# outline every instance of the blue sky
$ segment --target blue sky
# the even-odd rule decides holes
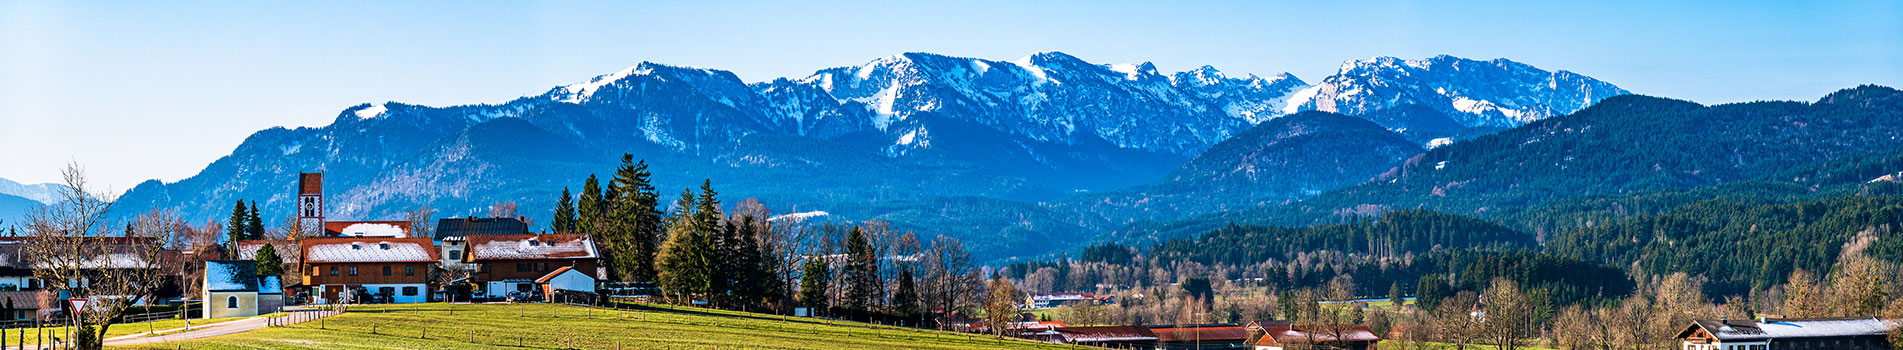
[[[1778,99],[1812,100],[1831,91],[1864,83],[1903,86],[1903,1],[1720,1],[1663,3],[1403,1],[1389,2],[1002,1],[732,2],[653,3],[635,2],[26,2],[0,0],[0,176],[26,183],[54,181],[62,163],[80,161],[100,183],[122,190],[150,177],[172,181],[192,175],[261,128],[327,125],[345,107],[374,100],[440,105],[499,102],[648,61],[732,70],[747,81],[806,75],[819,68],[852,65],[901,52],[914,51],[1008,60],[1043,51],[1062,51],[1097,63],[1150,62],[1169,72],[1210,64],[1232,74],[1289,72],[1311,83],[1333,73],[1343,61],[1378,56],[1417,58],[1446,54],[1472,58],[1503,58],[1595,76],[1635,92],[1712,103]]]

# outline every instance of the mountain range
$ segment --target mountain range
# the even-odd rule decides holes
[[[841,220],[886,219],[900,227],[963,238],[985,257],[1023,256],[1060,249],[1130,223],[1291,201],[1373,178],[1423,150],[1576,110],[1625,91],[1610,84],[1565,71],[1547,71],[1503,59],[1481,61],[1442,56],[1417,61],[1385,57],[1351,62],[1313,86],[1286,73],[1264,76],[1226,74],[1210,66],[1166,74],[1151,64],[1099,64],[1049,51],[1009,62],[909,52],[854,66],[820,69],[810,76],[749,83],[723,70],[649,63],[501,103],[432,107],[390,101],[345,107],[329,126],[261,130],[196,175],[176,182],[145,181],[119,197],[121,215],[168,207],[193,220],[222,219],[235,199],[257,200],[268,217],[288,216],[296,173],[324,171],[332,219],[393,219],[418,206],[431,205],[447,216],[478,215],[495,202],[516,202],[530,217],[546,217],[562,187],[575,190],[590,173],[606,176],[623,153],[648,161],[664,191],[711,179],[729,202],[756,197],[780,212],[827,212]],[[1150,197],[1182,209],[1145,210]]]
[[[1673,194],[1680,191],[1757,181],[1759,185],[1724,190],[1754,201],[1820,192],[1821,186],[1886,181],[1903,169],[1895,153],[1903,148],[1903,91],[1881,86],[1862,86],[1834,92],[1813,102],[1769,101],[1706,106],[1686,101],[1636,95],[1612,97],[1579,111],[1429,150],[1366,182],[1333,190],[1297,202],[1205,214],[1187,219],[1151,221],[1130,225],[1100,240],[1142,242],[1196,234],[1231,224],[1294,226],[1333,222],[1398,209],[1425,209],[1504,220],[1540,235],[1568,225],[1590,225],[1591,219],[1559,222],[1524,213],[1564,213],[1584,210],[1629,215],[1715,196]],[[1640,201],[1665,203],[1640,206]]]

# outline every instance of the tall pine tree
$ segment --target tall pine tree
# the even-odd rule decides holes
[[[651,182],[651,175],[644,160],[636,162],[631,155],[624,154],[621,165],[616,171],[608,192],[607,214],[603,225],[612,226],[603,230],[604,238],[599,240],[611,247],[608,258],[612,268],[620,270],[622,279],[629,281],[651,281],[656,275],[654,263],[662,235],[666,230],[666,219],[659,202],[659,196]]]
[[[830,284],[830,269],[823,256],[809,256],[802,266],[802,274],[800,282],[798,295],[800,303],[808,307],[823,309],[827,308],[829,304],[827,289]]]
[[[250,206],[246,223],[246,239],[251,240],[255,240],[262,239],[264,235],[264,229],[260,212],[257,205],[256,200],[250,202]]]
[[[558,201],[551,224],[553,230],[559,233],[574,233],[575,211],[569,188],[564,187]]]
[[[882,295],[880,288],[883,282],[877,273],[879,268],[876,253],[866,236],[860,228],[855,226],[849,230],[846,245],[848,260],[844,273],[847,290],[844,302],[847,307],[857,310],[873,310],[879,306]]]
[[[237,241],[245,240],[247,234],[247,230],[249,219],[249,213],[243,199],[237,201],[228,222],[226,230],[228,248],[235,250]]]
[[[575,233],[597,234],[597,223],[602,217],[604,213],[601,189],[596,176],[592,173],[585,181],[577,204],[578,217],[575,223]]]

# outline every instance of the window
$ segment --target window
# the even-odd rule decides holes
[[[357,276],[358,274],[358,267],[356,266],[352,266],[348,268],[348,271],[350,276]]]
[[[392,269],[390,266],[386,265],[382,267],[382,275],[384,276],[388,276],[392,275]]]
[[[546,263],[536,263],[536,271],[539,271],[544,272],[549,271],[548,264]]]
[[[405,275],[408,276],[413,276],[415,273],[415,267],[413,266],[406,266],[405,269]]]
[[[530,272],[530,264],[526,263],[516,263],[516,272]]]
[[[381,287],[377,290],[379,295],[388,296],[395,296],[395,288],[391,287]]]
[[[461,250],[449,250],[448,253],[449,260],[455,261],[459,261],[463,259],[462,252]]]
[[[379,248],[383,250],[389,250],[391,246],[387,243],[379,243]]]
[[[407,286],[402,288],[402,296],[414,296],[418,293],[418,288],[413,286]]]
[[[238,308],[239,304],[239,300],[238,300],[237,296],[228,296],[226,302],[228,309],[234,309]]]
[[[330,269],[330,275],[332,276],[336,276],[339,274],[339,270],[337,266],[332,266]]]

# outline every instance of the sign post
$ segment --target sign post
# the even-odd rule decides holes
[[[80,322],[80,317],[83,313],[85,307],[90,300],[83,298],[70,298],[68,301],[71,308],[71,316],[69,322],[72,326],[72,330],[67,332],[68,341],[74,341],[73,333],[79,330]]]

